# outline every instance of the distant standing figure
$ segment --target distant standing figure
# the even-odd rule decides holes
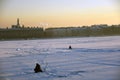
[[[71,45],[70,44],[69,49],[72,49]]]
[[[39,64],[37,62],[36,65],[35,70],[34,68],[35,73],[42,72],[43,72]]]

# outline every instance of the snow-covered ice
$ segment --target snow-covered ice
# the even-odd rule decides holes
[[[0,41],[0,80],[118,80],[120,79],[119,75],[120,71],[120,36],[111,36],[107,37],[92,37],[76,38],[72,38],[52,39],[47,39],[27,40],[22,40],[4,41]],[[34,68],[36,63],[40,63],[41,66],[44,71],[43,73],[34,73]],[[73,49],[68,49],[69,45],[71,45]]]

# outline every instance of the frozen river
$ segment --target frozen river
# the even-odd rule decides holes
[[[0,41],[0,80],[120,80],[119,78],[120,70],[120,36],[110,36],[108,37],[91,37],[77,38],[73,38],[53,39],[47,39],[27,40],[22,40],[4,41]],[[36,63],[39,63],[44,71],[43,73],[34,73],[34,68]],[[72,45],[72,50],[68,49],[69,45]]]

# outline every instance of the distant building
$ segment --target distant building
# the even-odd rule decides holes
[[[21,28],[19,21],[19,18],[17,18],[17,24],[16,25],[12,25],[13,30],[14,29],[19,28]]]

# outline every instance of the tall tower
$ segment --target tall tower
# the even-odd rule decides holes
[[[20,26],[19,22],[19,18],[17,18],[17,26]]]

